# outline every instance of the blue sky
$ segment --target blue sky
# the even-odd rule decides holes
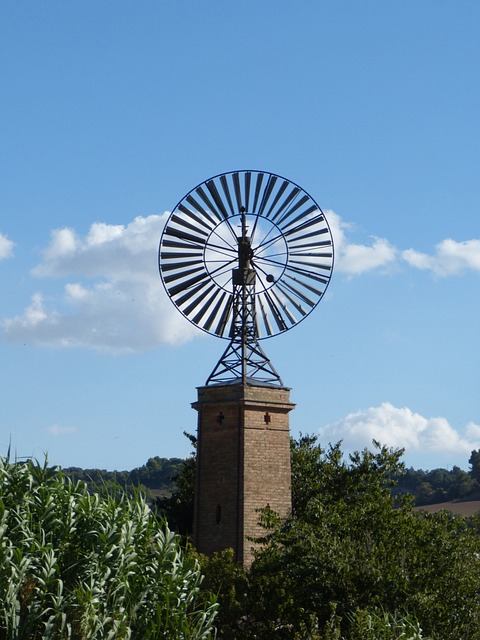
[[[373,437],[386,444],[406,448],[405,462],[418,468],[467,466],[471,449],[480,448],[480,221],[480,78],[480,5],[475,1],[258,2],[184,1],[46,2],[6,0],[0,10],[0,297],[0,451],[42,458],[46,451],[52,464],[125,470],[145,463],[150,456],[185,456],[191,448],[181,432],[196,430],[196,415],[190,406],[226,346],[224,341],[196,332],[166,298],[157,271],[157,246],[167,214],[191,188],[216,174],[237,169],[260,169],[286,176],[310,193],[329,217],[336,244],[336,266],[328,292],[315,311],[297,327],[262,344],[298,405],[291,415],[292,434],[319,432],[322,444],[343,440],[346,451],[369,446]]]

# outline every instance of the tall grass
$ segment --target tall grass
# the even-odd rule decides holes
[[[58,470],[32,461],[21,463],[0,457],[0,640],[69,639],[73,640],[100,639],[105,640],[170,638],[203,640],[213,637],[216,605],[212,600],[202,607],[196,602],[202,578],[197,561],[181,552],[178,538],[164,524],[160,526],[142,496],[129,496],[120,491],[110,495],[90,494],[83,482],[73,483]]]

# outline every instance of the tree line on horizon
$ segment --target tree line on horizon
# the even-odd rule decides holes
[[[470,470],[466,471],[458,466],[454,466],[450,469],[438,468],[430,470],[416,469],[412,467],[406,468],[396,480],[395,495],[411,494],[416,506],[422,506],[458,500],[480,500],[480,450],[473,450],[469,459]],[[116,485],[131,491],[142,488],[150,499],[155,500],[170,496],[177,487],[177,482],[187,459],[175,457],[169,458],[154,456],[149,458],[145,464],[132,470],[112,471],[97,468],[87,469],[72,467],[63,468],[63,473],[76,480],[81,480],[94,489]],[[190,440],[195,447],[195,437],[185,433]]]

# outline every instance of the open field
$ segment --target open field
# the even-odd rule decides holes
[[[480,500],[473,501],[446,502],[416,507],[416,510],[422,510],[428,512],[437,512],[441,510],[447,510],[457,515],[470,516],[480,511]]]

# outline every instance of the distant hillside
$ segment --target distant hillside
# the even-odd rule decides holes
[[[480,500],[474,500],[470,501],[466,501],[446,502],[428,505],[424,505],[415,507],[416,510],[422,510],[430,513],[434,513],[443,510],[448,511],[456,515],[461,515],[467,517],[471,516],[480,511]]]
[[[127,490],[140,487],[146,490],[153,497],[169,494],[173,491],[176,479],[185,461],[180,458],[161,458],[157,456],[148,459],[145,465],[129,471],[109,471],[102,469],[84,469],[76,467],[62,468],[63,473],[75,480],[84,481],[91,489],[107,488],[115,484]]]

